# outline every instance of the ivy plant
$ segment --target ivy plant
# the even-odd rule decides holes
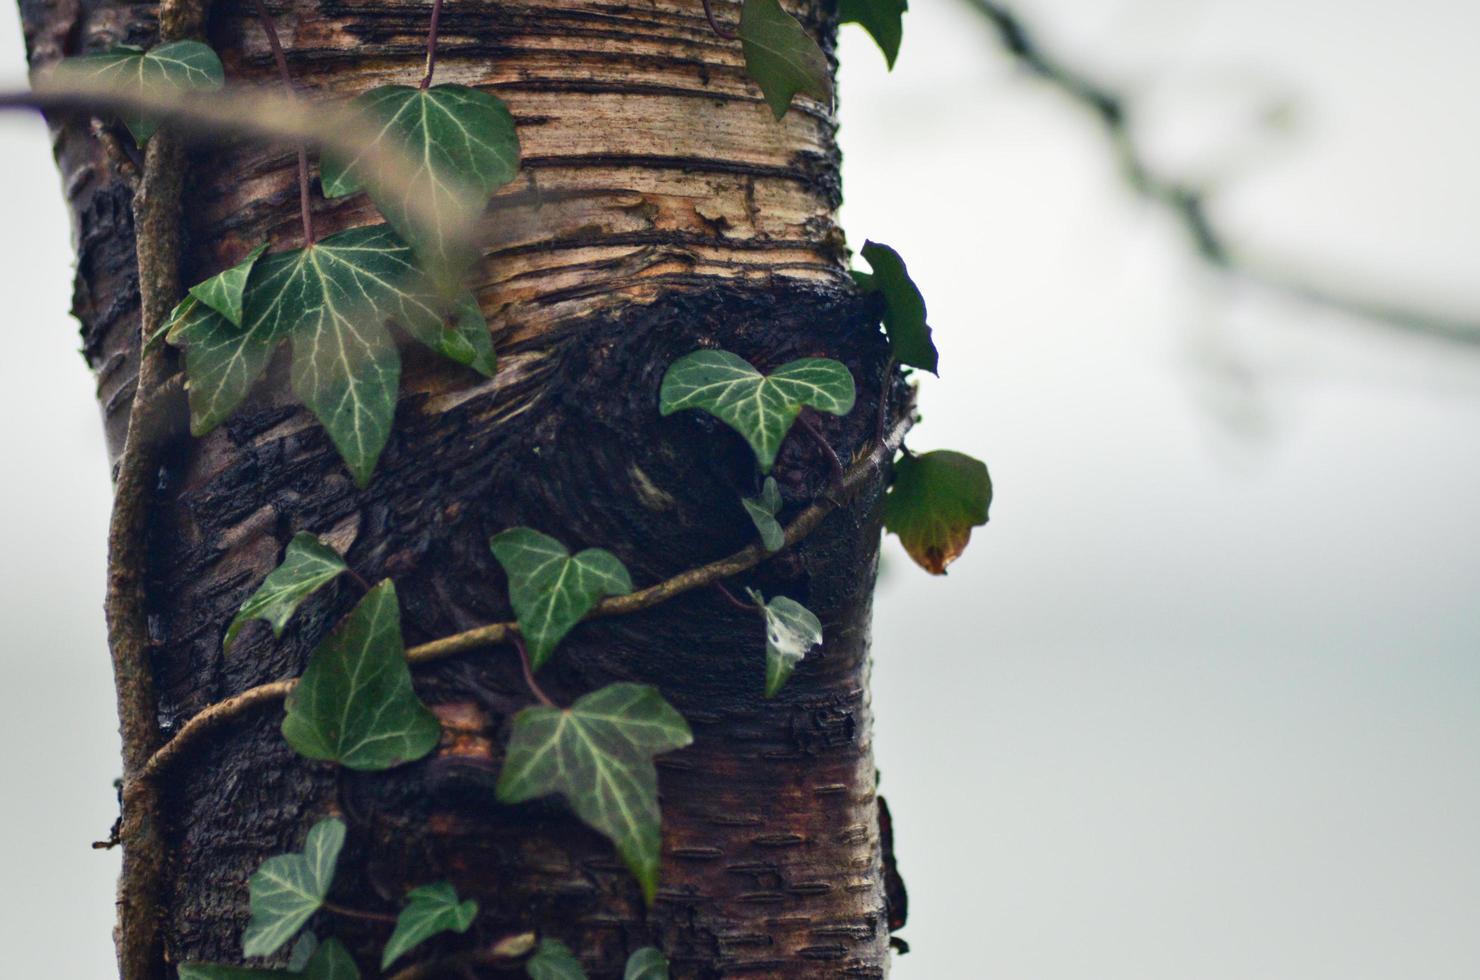
[[[139,97],[164,98],[218,90],[224,85],[224,72],[218,56],[208,45],[193,39],[162,43],[147,51],[133,46],[118,46],[106,52],[70,58],[62,63],[58,70],[113,88],[119,92]],[[122,120],[137,144],[142,147],[158,128],[158,121],[147,114],[129,114]]]
[[[683,717],[651,686],[618,682],[583,696],[566,709],[537,704],[516,714],[505,761],[496,789],[500,801],[517,803],[552,794],[563,796],[581,821],[614,841],[617,850],[637,879],[647,903],[653,903],[658,881],[660,834],[657,776],[652,757],[691,745],[693,735]]]
[[[856,392],[851,372],[838,361],[822,358],[805,358],[788,362],[766,376],[742,358],[725,350],[699,350],[675,360],[666,371],[660,387],[660,411],[663,417],[685,409],[700,409],[716,417],[744,437],[754,452],[762,473],[769,473],[781,444],[804,406],[842,417],[852,410]]]
[[[992,484],[985,464],[960,452],[941,450],[918,455],[905,454],[896,464],[894,482],[886,497],[884,517],[885,528],[899,537],[907,552],[922,567],[933,574],[945,574],[946,567],[960,555],[970,540],[972,528],[986,523],[992,496]]]
[[[669,980],[669,963],[663,953],[655,947],[646,947],[633,952],[625,965],[623,980]]]
[[[460,85],[440,85],[418,88],[402,84],[374,88],[353,99],[351,106],[378,136],[359,158],[342,161],[329,157],[322,164],[322,184],[326,198],[342,197],[368,187],[374,203],[394,229],[434,266],[456,268],[462,264],[462,257],[450,254],[451,243],[412,217],[409,201],[416,199],[439,215],[470,207],[481,209],[495,190],[511,181],[518,172],[520,146],[513,119],[504,103],[492,95]],[[369,154],[381,140],[395,142],[418,166],[400,182],[368,179]]]
[[[236,323],[191,295],[172,317],[166,341],[184,348],[193,434],[204,435],[236,410],[283,340],[293,341],[292,382],[294,391],[324,426],[360,486],[366,485],[390,433],[400,371],[400,356],[384,323],[393,322],[433,350],[491,377],[494,370],[491,336],[474,300],[449,304],[416,262],[410,248],[385,224],[347,230],[297,250],[270,254],[257,260],[246,275],[241,323]]]
[[[346,825],[336,818],[328,818],[315,824],[308,833],[303,851],[277,855],[267,859],[249,881],[251,918],[243,937],[243,949],[246,956],[269,956],[291,940],[323,905],[333,881],[338,858],[345,839]]]
[[[603,596],[630,594],[633,586],[625,566],[609,551],[591,547],[572,556],[560,541],[527,527],[506,530],[490,539],[490,548],[508,576],[510,600],[528,649],[532,669],[536,670],[546,662],[562,639]]]
[[[394,929],[383,950],[380,969],[385,970],[397,959],[431,937],[443,932],[465,933],[477,915],[478,903],[473,900],[460,901],[454,887],[448,882],[443,881],[413,889],[407,896],[406,903],[399,915]]]
[[[888,67],[892,70],[897,59],[902,39],[903,14],[908,10],[907,0],[838,0],[839,23],[858,23],[869,33],[884,54]]]
[[[761,493],[756,498],[742,498],[742,505],[758,531],[763,545],[768,552],[775,552],[785,544],[785,533],[777,518],[782,506],[782,500],[778,486],[774,478],[768,476],[764,482]]]
[[[292,963],[288,969],[261,969],[218,964],[188,963],[181,966],[178,980],[283,980],[293,978],[300,980],[360,980],[361,974],[347,948],[337,939],[331,938],[313,948],[300,969],[294,969]]]
[[[765,100],[778,122],[785,114],[797,93],[809,95],[830,108],[832,100],[831,70],[826,57],[816,42],[800,23],[780,6],[779,0],[743,0],[739,27],[739,36],[748,74],[759,84]]]
[[[823,633],[820,621],[812,612],[800,603],[786,596],[776,596],[768,601],[756,590],[747,591],[762,613],[766,628],[766,656],[765,697],[773,698],[789,679],[795,668],[812,648],[823,643]]]
[[[271,624],[273,635],[280,638],[289,619],[309,596],[347,570],[347,565],[337,553],[310,533],[300,532],[290,541],[281,564],[266,577],[259,588],[244,603],[227,628],[223,645],[229,649],[242,626],[251,619],[262,619]]]
[[[883,322],[895,359],[902,365],[917,367],[938,375],[938,356],[926,318],[926,306],[923,296],[909,275],[905,264],[896,251],[886,245],[867,241],[861,250],[861,255],[871,265],[872,273],[853,272],[854,279],[867,291],[881,293],[885,306]]]
[[[526,962],[526,973],[533,980],[586,980],[587,976],[580,962],[566,945],[558,940],[545,938],[541,940],[534,956]],[[623,980],[668,980],[670,975],[668,961],[661,951],[653,947],[643,947],[629,956],[624,969]]]
[[[302,676],[287,698],[282,733],[292,748],[307,758],[332,761],[352,770],[382,770],[426,756],[439,742],[442,728],[435,715],[417,698],[406,661],[399,620],[399,607],[394,584],[388,579],[372,589],[312,654]]]

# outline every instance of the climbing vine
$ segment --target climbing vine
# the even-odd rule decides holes
[[[814,420],[816,413],[846,416],[858,409],[856,380],[843,362],[820,355],[763,367],[722,348],[695,349],[667,365],[652,411],[658,416],[703,412],[738,434],[753,452],[756,494],[732,502],[755,525],[756,542],[728,557],[640,587],[619,558],[596,542],[563,542],[531,526],[507,528],[489,539],[514,617],[406,648],[395,581],[368,582],[313,528],[298,528],[277,565],[220,631],[226,657],[252,621],[265,621],[279,639],[301,608],[341,575],[358,584],[361,598],[311,653],[301,675],[253,688],[202,710],[164,743],[126,731],[125,801],[158,831],[161,783],[177,760],[231,718],[281,700],[283,741],[302,757],[348,770],[383,771],[424,759],[442,740],[442,725],[416,692],[413,668],[493,646],[517,658],[530,702],[512,716],[495,796],[506,805],[554,796],[613,845],[649,906],[658,892],[662,820],[655,757],[692,743],[690,725],[652,683],[614,682],[561,704],[543,690],[536,677],[584,621],[646,610],[694,589],[711,586],[754,624],[755,688],[774,698],[825,639],[824,623],[794,597],[724,584],[803,540],[865,481],[893,468],[884,521],[922,568],[941,574],[987,517],[992,487],[984,464],[957,452],[910,453],[901,446],[910,418],[885,431],[895,368],[939,371],[924,299],[895,250],[870,241],[860,251],[870,270],[852,273],[890,347],[872,446],[845,465]],[[171,309],[179,289],[164,281],[143,321],[145,365],[162,365],[163,344],[180,350],[191,434],[200,437],[229,419],[250,395],[280,347],[291,346],[291,390],[322,426],[358,486],[369,485],[393,426],[402,363],[391,331],[399,331],[461,368],[493,379],[497,365],[488,324],[463,278],[476,254],[449,216],[478,212],[519,173],[520,145],[514,118],[501,100],[484,91],[435,81],[442,0],[432,2],[421,78],[363,91],[345,110],[367,138],[330,144],[320,155],[321,189],[326,199],[366,193],[384,221],[317,237],[306,144],[297,147],[302,244],[287,250],[262,242],[234,264],[191,286]],[[319,915],[374,923],[383,930],[379,970],[399,980],[431,975],[442,962],[519,964],[534,979],[584,977],[579,960],[554,936],[519,933],[486,947],[417,961],[415,954],[433,937],[466,934],[480,910],[445,879],[412,887],[397,910],[348,908],[330,899],[348,826],[333,815],[311,827],[300,850],[269,857],[248,881],[250,917],[242,937],[243,958],[278,958],[281,968],[191,962],[180,967],[183,980],[283,977],[340,980],[361,976],[345,943],[307,930]],[[207,99],[224,85],[221,60],[201,41],[171,37],[150,50],[127,48],[68,60],[57,75],[123,93],[122,124],[152,158],[173,154],[174,207],[178,207],[179,155],[166,122],[181,102]],[[831,107],[831,65],[812,35],[775,0],[743,0],[733,31],[704,0],[704,15],[719,38],[739,43],[747,71],[777,121],[803,96]],[[798,432],[817,446],[831,469],[831,480],[810,501],[787,501],[771,472],[782,446]],[[900,49],[904,0],[842,0],[840,19],[859,23],[874,37],[892,68]],[[126,581],[110,594],[120,675],[148,670],[128,641],[140,600]],[[125,867],[136,888],[123,928],[149,914],[159,869]],[[627,980],[667,978],[664,952],[648,946],[626,963]],[[253,1],[286,90],[294,86],[274,23],[260,0]],[[135,412],[156,411],[168,378],[141,371]],[[156,447],[139,444],[131,421],[124,473],[148,474]],[[149,487],[121,479],[118,491],[141,509]],[[145,975],[149,949],[125,959],[125,980]],[[142,685],[123,710],[136,712],[153,693]],[[130,557],[122,536],[114,544],[114,562]],[[192,33],[198,24],[176,18],[170,30]],[[140,509],[119,525],[136,533]]]

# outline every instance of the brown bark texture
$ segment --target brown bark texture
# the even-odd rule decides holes
[[[408,348],[395,431],[369,488],[357,490],[319,426],[290,396],[280,363],[233,419],[205,438],[170,437],[153,486],[146,559],[148,641],[162,740],[200,709],[255,685],[293,676],[359,592],[346,581],[307,603],[278,642],[259,621],[223,654],[224,627],[299,530],[323,535],[368,579],[395,577],[409,645],[510,616],[503,577],[486,544],[491,534],[522,523],[554,535],[570,546],[611,548],[644,586],[747,545],[755,535],[738,502],[758,489],[752,456],[737,436],[696,412],[659,419],[656,390],[667,363],[701,345],[725,346],[767,369],[801,355],[842,359],[860,383],[857,409],[818,424],[845,462],[872,442],[888,353],[870,310],[850,283],[834,212],[841,198],[832,113],[803,99],[778,124],[743,71],[740,47],[710,31],[699,0],[448,0],[436,81],[484,87],[509,103],[522,140],[522,175],[495,197],[482,222],[483,258],[470,276],[500,351],[498,377],[487,380]],[[734,582],[796,597],[820,615],[827,637],[776,700],[763,700],[763,625],[707,590],[631,616],[590,621],[574,630],[540,680],[562,702],[615,680],[655,683],[695,728],[693,747],[658,759],[664,823],[662,885],[651,910],[609,845],[554,801],[504,807],[493,798],[510,716],[530,700],[509,647],[471,652],[417,673],[418,692],[444,719],[444,743],[428,760],[381,774],[353,774],[295,756],[278,733],[281,707],[263,708],[211,735],[173,767],[162,789],[164,949],[168,961],[239,961],[249,876],[266,856],[299,847],[310,822],[337,813],[351,828],[334,896],[353,906],[393,912],[407,888],[446,877],[483,907],[471,933],[428,942],[420,959],[481,947],[530,928],[569,943],[595,977],[615,977],[631,949],[658,944],[680,977],[883,977],[889,932],[868,704],[869,617],[880,521],[882,474],[800,545]],[[115,457],[134,395],[140,318],[133,204],[139,165],[123,131],[107,120],[54,120],[55,149],[73,216],[78,262],[74,305]],[[224,141],[190,148],[182,280],[199,281],[268,239],[280,248],[300,245],[293,150]],[[399,0],[287,0],[272,7],[297,86],[314,99],[344,99],[372,86],[418,79],[430,5]],[[20,0],[33,67],[117,43],[153,44],[156,7],[117,0]],[[216,3],[205,30],[234,82],[272,84],[272,55],[250,5]],[[775,468],[791,515],[828,487],[830,465],[813,441],[794,436]],[[379,219],[366,199],[314,199],[319,235]],[[387,927],[323,916],[314,926],[347,939],[368,972]],[[831,3],[787,3],[830,52],[835,24]],[[739,4],[718,2],[717,14],[733,24]]]

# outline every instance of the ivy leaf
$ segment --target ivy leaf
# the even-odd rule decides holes
[[[624,973],[624,980],[669,980],[669,964],[663,953],[655,947],[645,947],[634,952],[627,961]]]
[[[803,605],[786,596],[776,596],[767,602],[756,590],[747,590],[752,599],[760,606],[766,622],[766,669],[765,698],[774,697],[789,679],[795,667],[812,648],[822,643],[823,636],[821,624],[817,617]]]
[[[785,532],[776,517],[782,506],[782,501],[778,486],[774,477],[767,477],[760,495],[755,498],[742,498],[742,504],[758,531],[765,549],[770,552],[778,551],[785,543]]]
[[[59,66],[60,70],[112,86],[122,93],[143,97],[170,98],[195,92],[219,90],[224,84],[224,72],[218,56],[208,45],[198,41],[185,40],[161,44],[148,51],[128,46],[118,46],[107,52],[68,59]],[[143,146],[158,128],[158,121],[146,115],[128,115],[123,120],[138,146]]]
[[[345,839],[346,825],[336,818],[329,818],[315,824],[309,831],[303,851],[277,855],[266,860],[249,880],[251,918],[243,937],[245,956],[269,956],[293,937],[322,905],[332,884],[336,864]]]
[[[618,682],[581,697],[568,710],[539,705],[523,709],[515,717],[505,763],[496,789],[499,800],[512,804],[551,794],[562,794],[581,821],[611,839],[639,882],[648,905],[655,898],[659,865],[660,835],[657,776],[653,756],[690,745],[693,737],[685,720],[650,686]]]
[[[885,302],[884,325],[896,360],[901,364],[920,368],[938,374],[938,356],[926,318],[926,306],[922,295],[910,277],[904,262],[894,249],[868,240],[860,251],[873,269],[872,275],[858,273],[854,276],[866,290],[881,292]]]
[[[374,202],[390,224],[427,260],[454,269],[458,264],[444,240],[422,220],[414,220],[407,201],[430,203],[434,213],[451,215],[463,209],[481,209],[495,190],[512,180],[518,172],[520,147],[513,119],[504,102],[487,93],[458,85],[437,85],[425,90],[402,85],[373,88],[351,101],[351,108],[362,113],[381,140],[395,141],[407,158],[420,164],[410,175],[402,175],[394,193],[385,191],[393,182],[365,174],[366,156],[343,163],[328,158],[322,165],[324,196],[337,197],[353,193],[368,184]]]
[[[969,541],[972,527],[986,524],[992,496],[992,486],[986,465],[965,454],[942,450],[916,456],[905,455],[896,463],[894,483],[886,497],[884,515],[885,528],[899,537],[906,550],[917,563],[933,574],[945,574],[946,567],[960,555]]]
[[[381,961],[382,972],[395,960],[427,939],[443,931],[451,931],[461,934],[467,931],[478,911],[478,903],[473,900],[459,902],[456,891],[450,883],[443,881],[413,889],[408,895],[406,904],[398,916],[395,928],[384,949]]]
[[[246,396],[251,386],[266,369],[276,343],[259,333],[244,331],[193,296],[187,296],[172,313],[164,328],[166,341],[184,349],[191,433],[198,437],[211,431],[234,411]]]
[[[489,327],[475,295],[469,289],[462,294],[453,313],[437,320],[418,319],[406,325],[407,332],[426,346],[455,362],[470,367],[489,378],[495,375],[496,361]]]
[[[338,939],[330,938],[320,944],[301,975],[303,980],[360,980],[361,975],[349,951]]]
[[[285,970],[252,968],[220,964],[204,963],[187,963],[180,966],[178,976],[180,980],[278,980],[278,978],[301,978],[301,974]]]
[[[763,375],[738,355],[722,350],[699,350],[678,359],[667,369],[660,389],[660,411],[663,417],[683,409],[698,408],[712,414],[743,436],[752,447],[762,472],[769,473],[781,444],[804,405],[842,417],[854,407],[855,389],[850,371],[838,361],[820,358],[803,358],[786,363],[769,375]]]
[[[839,0],[839,23],[859,23],[871,35],[885,55],[888,68],[893,69],[902,39],[902,17],[908,8],[907,0]]]
[[[739,25],[739,35],[748,73],[758,84],[777,121],[784,116],[796,93],[807,94],[830,107],[832,99],[831,73],[827,59],[818,44],[796,19],[784,11],[777,0],[744,0]]]
[[[441,735],[440,723],[415,695],[401,637],[397,596],[393,583],[388,579],[372,589],[311,655],[306,670],[286,699],[286,716],[282,724],[283,736],[296,751],[309,758],[332,761],[354,770],[381,770],[424,757],[437,745]]]
[[[251,619],[259,618],[270,622],[275,637],[280,637],[288,621],[304,600],[348,568],[338,554],[309,532],[299,532],[289,543],[281,564],[267,575],[258,589],[245,601],[227,629],[223,646],[229,649],[242,626]]]
[[[491,550],[507,574],[511,601],[522,635],[526,639],[532,668],[538,670],[569,631],[603,596],[630,594],[633,587],[629,574],[619,559],[604,549],[590,548],[571,556],[565,546],[553,537],[522,527],[504,531],[490,539]]]
[[[567,946],[558,940],[548,939],[541,939],[536,954],[526,962],[526,971],[531,980],[586,980],[586,975],[580,963]]]
[[[191,287],[188,293],[238,327],[242,324],[244,291],[252,268],[269,246],[265,243],[252,251],[239,263]]]

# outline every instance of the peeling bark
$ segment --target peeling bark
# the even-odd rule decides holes
[[[522,176],[496,196],[484,220],[485,255],[471,279],[494,331],[501,367],[491,382],[408,348],[395,432],[368,489],[357,491],[316,422],[289,397],[281,363],[237,415],[205,439],[172,441],[160,470],[148,552],[150,651],[164,737],[211,702],[300,672],[310,650],[358,597],[347,582],[305,606],[279,643],[260,622],[245,629],[229,657],[220,650],[225,625],[300,529],[330,538],[366,578],[396,577],[409,644],[509,616],[503,578],[487,547],[488,536],[516,523],[619,554],[640,586],[731,552],[755,534],[737,500],[758,490],[750,453],[737,436],[696,412],[658,418],[657,385],[668,362],[702,344],[725,346],[767,368],[806,354],[843,359],[860,383],[859,408],[845,419],[817,419],[828,441],[845,459],[871,442],[888,352],[843,267],[837,153],[831,116],[808,102],[776,123],[742,70],[739,47],[711,33],[698,0],[449,4],[443,15],[437,80],[486,87],[511,105],[523,145]],[[445,742],[431,759],[384,774],[348,774],[294,756],[277,733],[279,709],[264,709],[218,732],[174,769],[163,796],[167,842],[164,937],[169,961],[239,959],[248,877],[266,855],[297,847],[312,820],[338,811],[351,827],[336,894],[387,911],[409,887],[446,876],[484,907],[470,934],[429,942],[425,956],[487,944],[530,927],[567,941],[597,977],[615,976],[631,949],[657,943],[681,976],[879,977],[887,971],[888,929],[867,697],[868,629],[883,487],[876,480],[795,550],[761,565],[743,583],[800,599],[822,618],[827,639],[775,701],[762,700],[762,625],[708,592],[577,628],[540,678],[562,700],[616,680],[655,682],[695,727],[694,747],[659,759],[664,821],[663,883],[651,911],[608,844],[552,802],[503,807],[492,796],[510,715],[529,701],[507,647],[467,654],[417,674],[418,690],[444,720]],[[115,454],[132,396],[139,318],[131,206],[136,167],[105,125],[72,120],[53,129],[78,245],[76,312]],[[375,84],[419,78],[429,6],[390,1],[307,3],[273,5],[296,84],[316,98],[347,97]],[[196,148],[189,174],[186,282],[238,260],[261,240],[298,246],[294,157],[287,149],[224,145]],[[22,0],[33,65],[118,42],[152,43],[154,8],[105,0]],[[232,79],[269,82],[272,55],[247,5],[222,6],[207,27]],[[829,486],[829,462],[811,441],[789,440],[775,469],[791,514]],[[315,202],[320,234],[378,219],[368,202]],[[384,928],[323,921],[370,962]],[[792,9],[831,46],[830,8],[806,2]]]

